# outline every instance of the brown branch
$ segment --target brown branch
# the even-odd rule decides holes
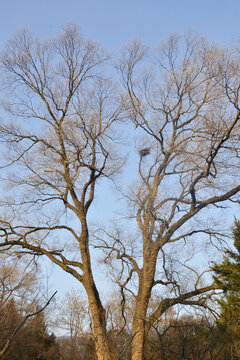
[[[217,288],[218,288],[214,282],[212,285],[191,291],[184,294],[180,294],[180,295],[174,298],[167,298],[162,301],[161,302],[155,311],[148,317],[147,322],[147,329],[150,329],[153,323],[168,309],[173,306],[177,304],[190,305],[196,305],[203,306],[203,299],[195,300],[187,300],[199,295],[209,293],[212,295]],[[208,294],[204,299],[205,300],[209,299],[209,298]]]

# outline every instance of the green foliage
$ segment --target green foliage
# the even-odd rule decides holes
[[[234,307],[239,303],[240,293],[240,221],[236,221],[233,230],[234,250],[225,249],[225,252],[223,262],[220,264],[216,264],[211,268],[214,270],[215,274],[214,278],[217,284],[224,292],[224,298],[220,301],[221,305],[227,304]]]
[[[240,340],[240,221],[235,221],[234,227],[232,232],[234,243],[234,249],[232,250],[225,249],[224,258],[222,264],[215,264],[212,269],[214,270],[215,274],[214,278],[218,286],[224,291],[224,295],[219,301],[221,309],[221,313],[219,321],[219,325],[222,327],[229,342],[232,346],[232,349],[237,359],[240,354],[239,350]]]

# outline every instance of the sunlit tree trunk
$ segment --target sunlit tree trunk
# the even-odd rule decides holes
[[[132,360],[142,360],[143,358],[144,345],[145,337],[145,322],[144,320],[146,316],[146,314],[144,311],[143,304],[139,304],[139,305],[140,306],[136,307],[135,316],[133,321],[132,336],[133,336],[132,343]],[[140,309],[137,308],[139,307]]]
[[[113,360],[113,357],[111,356],[109,344],[107,335],[106,330],[106,325],[105,310],[103,307],[95,284],[93,278],[91,271],[88,271],[87,276],[86,274],[86,279],[83,283],[86,290],[88,296],[88,300],[93,322],[93,334],[94,338],[96,355],[98,360]],[[88,262],[90,266],[90,258],[89,261],[83,261],[83,263]]]
[[[144,345],[149,329],[146,325],[147,315],[147,311],[149,306],[149,302],[151,295],[152,286],[154,281],[155,268],[157,255],[156,249],[153,245],[152,247],[148,244],[147,239],[144,239],[144,259],[145,259],[142,271],[141,271],[139,279],[139,292],[136,301],[136,306],[133,320],[132,333],[132,360],[142,360],[144,351]]]

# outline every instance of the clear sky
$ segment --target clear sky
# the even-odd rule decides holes
[[[81,25],[83,31],[86,36],[99,41],[107,50],[117,51],[119,47],[127,42],[132,38],[137,37],[155,45],[172,32],[183,33],[190,28],[211,39],[224,44],[228,44],[239,37],[240,23],[240,0],[129,0],[15,0],[0,0],[0,48],[10,36],[22,27],[28,27],[40,36],[50,36],[55,34],[63,24],[73,22]]]
[[[156,46],[162,40],[166,38],[168,34],[173,32],[184,33],[190,29],[221,44],[229,45],[240,38],[240,0],[234,0],[118,0],[0,0],[0,51],[6,42],[15,32],[24,27],[31,29],[34,33],[40,37],[52,36],[59,31],[62,25],[72,22],[80,25],[85,36],[98,41],[108,50],[117,54],[119,48],[131,39],[136,37]],[[68,280],[64,280],[59,276],[55,286],[69,286]]]

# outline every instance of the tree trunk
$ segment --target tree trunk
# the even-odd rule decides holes
[[[152,285],[154,281],[156,262],[158,250],[157,246],[151,248],[148,243],[148,239],[144,239],[144,245],[145,243],[143,254],[144,261],[143,270],[139,278],[139,290],[136,302],[135,312],[133,321],[132,332],[132,360],[143,360],[144,344],[149,330],[146,323],[147,313],[150,297],[151,297]]]
[[[96,355],[98,360],[114,360],[111,354],[106,328],[105,310],[102,306],[97,290],[93,282],[93,286],[87,286],[86,290],[88,294],[88,298],[93,322],[94,332],[94,339]]]
[[[151,293],[151,286],[147,286],[143,289],[145,290],[139,294],[135,310],[135,315],[134,315],[132,331],[132,360],[143,360],[144,345],[147,334],[146,319],[148,306]]]
[[[138,322],[137,319],[133,327],[132,337],[133,335],[132,346],[132,360],[143,360],[144,341],[145,339],[144,322],[140,320]]]
[[[82,220],[82,237],[80,241],[80,247],[82,259],[83,269],[83,279],[82,283],[87,293],[89,305],[92,317],[94,331],[93,331],[96,355],[98,360],[114,360],[111,354],[107,333],[106,329],[106,325],[105,310],[102,305],[97,288],[94,281],[93,276],[89,251],[88,244],[88,232],[87,228],[86,219]]]

